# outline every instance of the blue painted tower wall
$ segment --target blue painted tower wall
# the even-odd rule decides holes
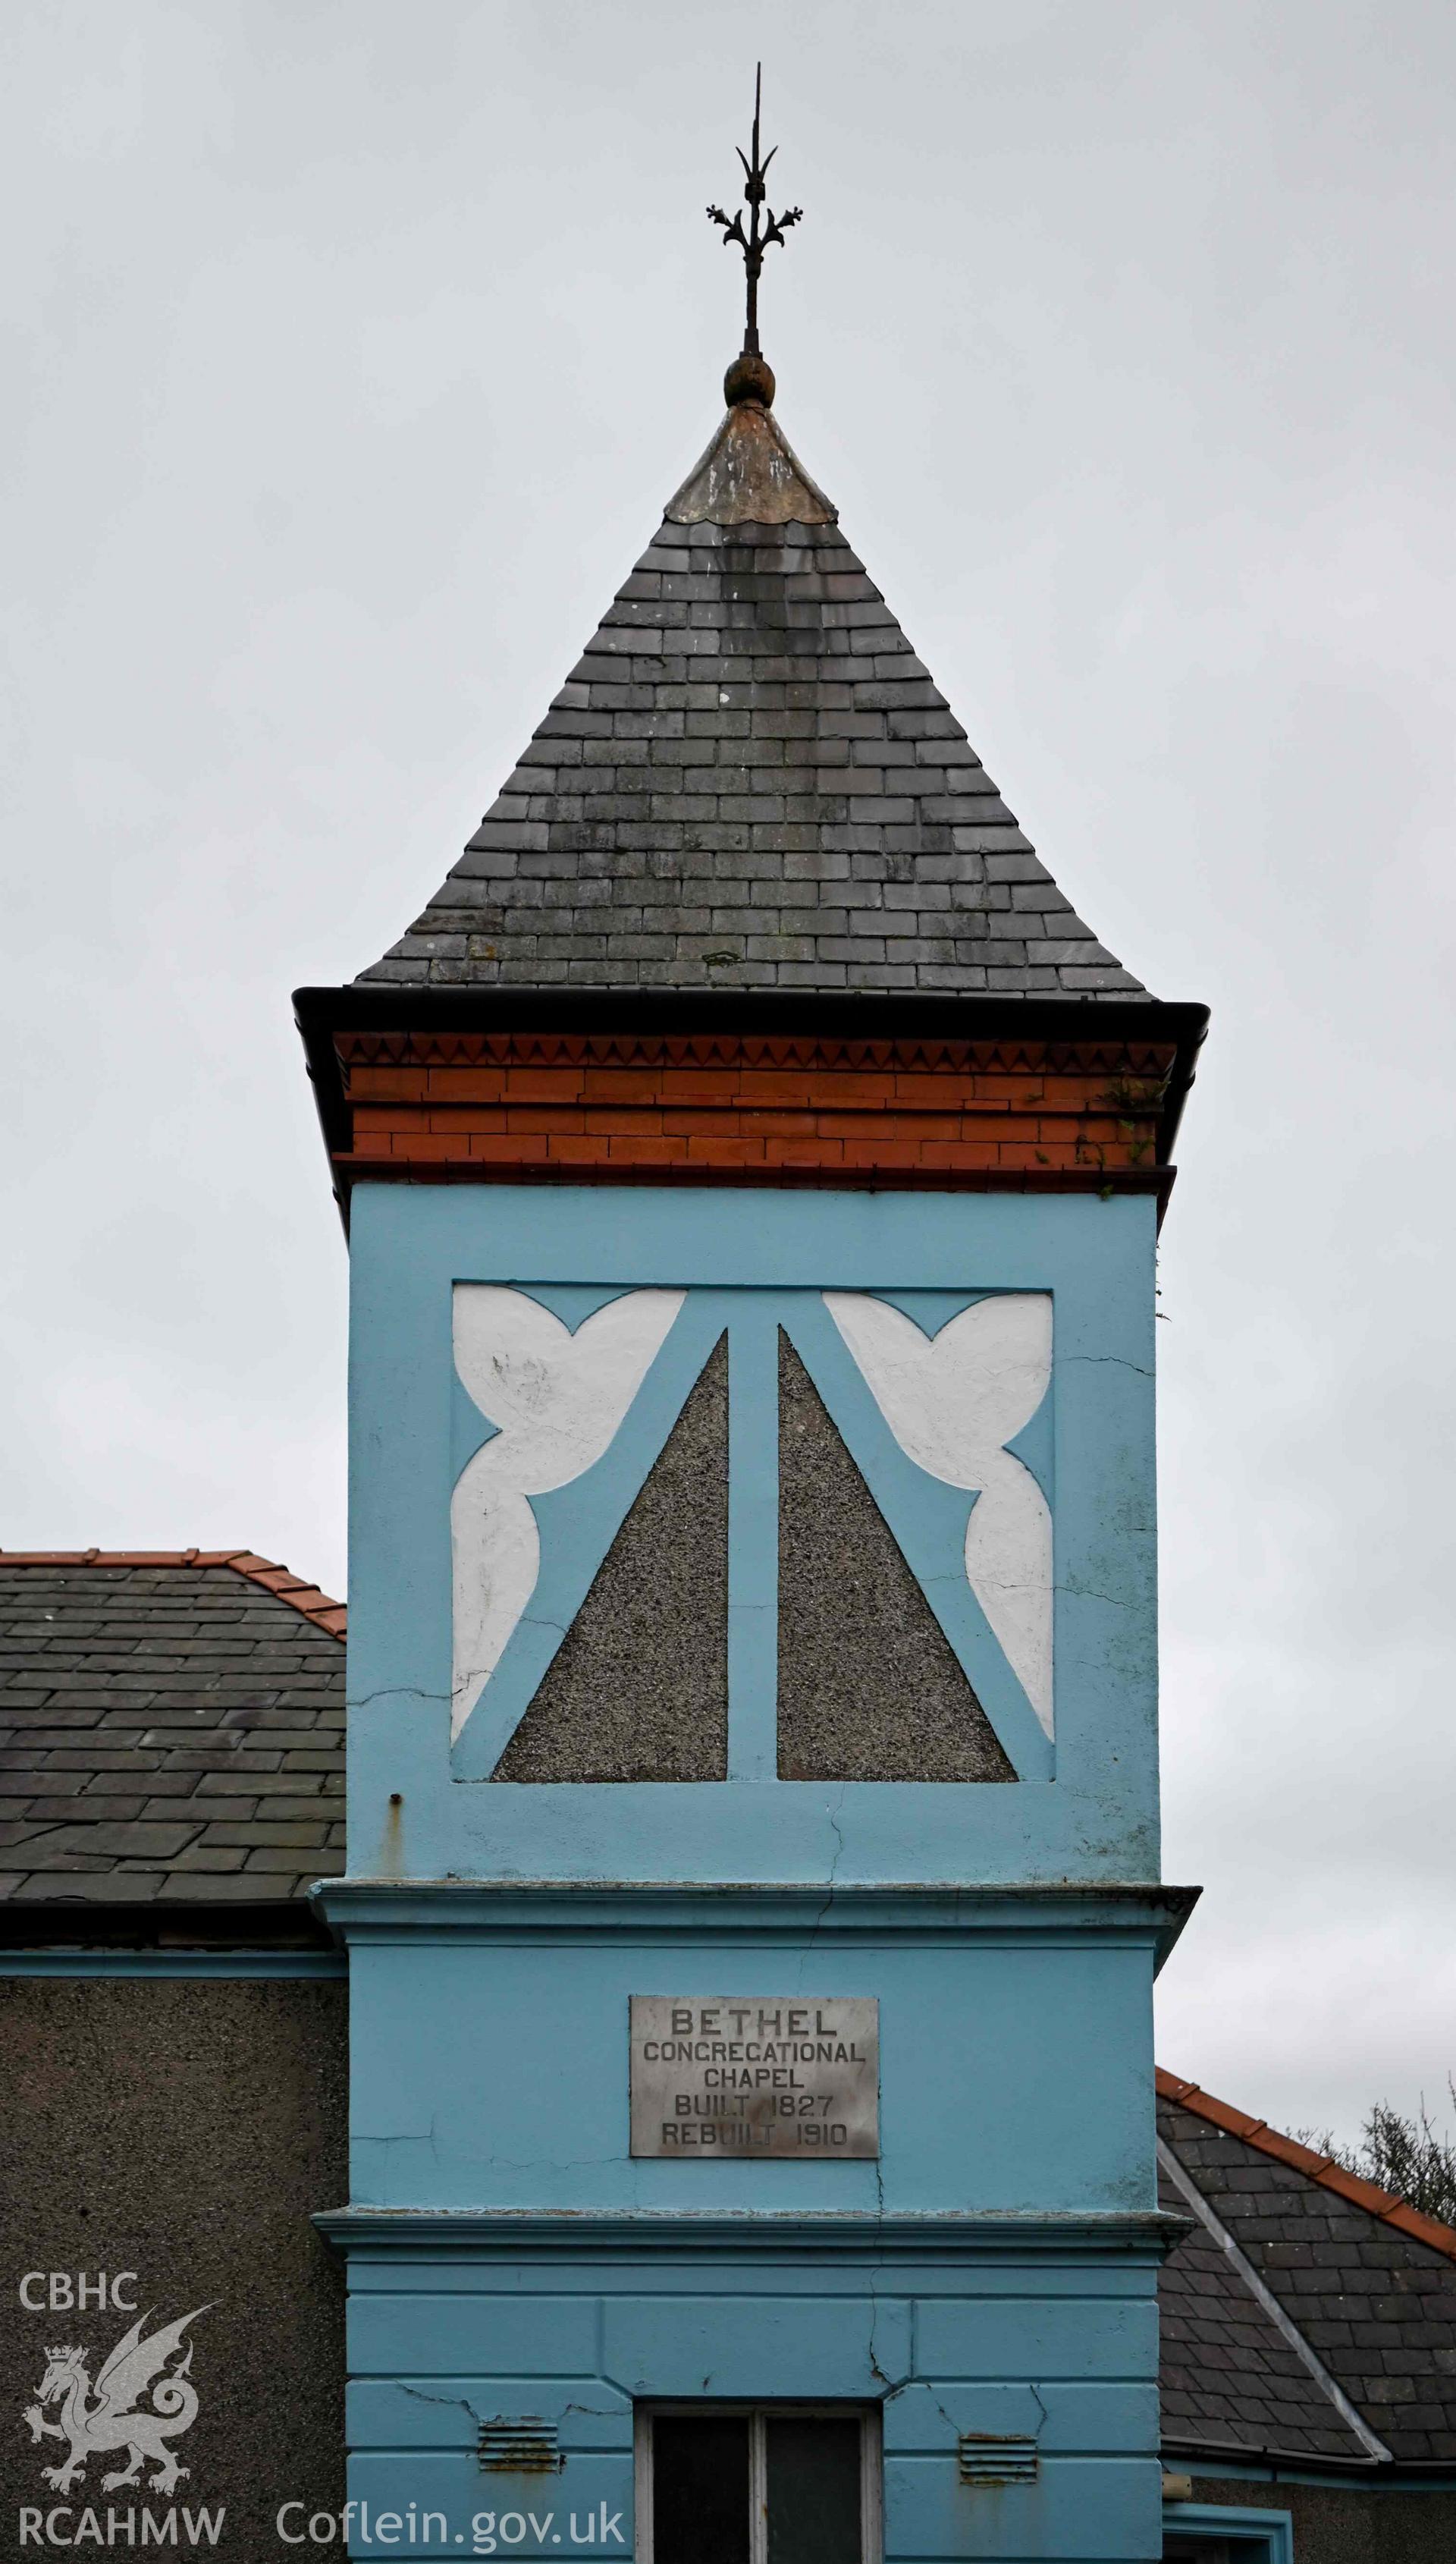
[[[363,1873],[520,1878],[941,1880],[1147,1879],[1157,1874],[1153,1287],[1154,1205],[1147,1196],[895,1195],[549,1187],[360,1186],[353,1192],[350,1389],[350,1861]],[[450,1757],[451,1627],[450,1495],[467,1453],[451,1340],[452,1286],[467,1279],[552,1289],[672,1287],[733,1299],[750,1318],[786,1319],[824,1293],[1051,1293],[1056,1345],[1044,1426],[1055,1474],[1056,1758],[1014,1790],[914,1783],[475,1786]],[[749,1520],[741,1532],[741,1563],[761,1576],[764,1527]]]
[[[978,2246],[911,2256],[889,2236],[868,2269],[842,2244],[832,2253],[748,2236],[669,2249],[560,2237],[527,2255],[503,2241],[357,2244],[350,2258],[350,2496],[401,2518],[435,2509],[448,2533],[412,2551],[451,2554],[480,2520],[518,2519],[525,2530],[518,2550],[539,2554],[572,2520],[595,2555],[633,2551],[633,2400],[844,2398],[883,2407],[885,2553],[898,2559],[1145,2559],[1161,2552],[1152,2256]],[[504,2412],[557,2422],[565,2465],[549,2477],[483,2475],[474,2459],[478,2424]],[[1041,2456],[1035,2482],[968,2489],[957,2481],[953,2448],[959,2432],[1034,2436]],[[553,2519],[539,2543],[530,2520]]]
[[[594,2513],[597,2554],[632,2551],[633,2403],[641,2399],[850,2399],[882,2408],[887,2557],[1152,2558],[1159,2549],[1150,1985],[1172,1912],[1157,1890],[1151,1202],[1144,1199],[358,1185],[352,1227],[349,1877],[327,1900],[352,1952],[352,2209],[334,2225],[350,2264],[350,2441],[355,2549],[538,2551]],[[729,1779],[720,1783],[495,1783],[466,1726],[452,1748],[451,1492],[489,1431],[464,1398],[452,1352],[452,1296],[472,1282],[533,1292],[565,1318],[625,1290],[683,1291],[679,1366],[727,1324],[736,1415],[731,1446]],[[975,1617],[941,1616],[1018,1747],[1012,1784],[777,1781],[762,1745],[772,1719],[773,1486],[756,1480],[772,1417],[745,1443],[755,1360],[770,1328],[793,1332],[927,1592],[965,1522],[893,1451],[823,1323],[825,1291],[960,1305],[982,1293],[1051,1294],[1055,1343],[1047,1400],[1017,1447],[1048,1495],[1054,1528],[1055,1740],[1035,1727]],[[633,2161],[628,2154],[627,2006],[631,1995],[724,1995],[876,1996],[881,2019],[881,2154],[875,2162]],[[635,1481],[628,1431],[569,1503],[541,1499],[542,1574],[582,1588]],[[482,2474],[475,2454],[481,2424],[525,2414],[557,2425],[565,2467],[547,2479]],[[967,2487],[955,2466],[961,2432],[1023,2434],[1038,2452],[1034,2481]],[[642,1399],[676,1397],[670,1336]],[[379,2538],[380,2511],[417,2527]]]

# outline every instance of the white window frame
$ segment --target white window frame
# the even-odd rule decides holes
[[[634,2519],[636,2564],[653,2564],[653,2423],[658,2416],[706,2419],[747,2418],[749,2425],[749,2564],[767,2564],[766,2442],[764,2424],[771,2419],[809,2419],[858,2420],[860,2428],[861,2564],[883,2564],[882,2407],[845,2400],[771,2400],[760,2403],[703,2398],[691,2400],[647,2400],[634,2403]]]

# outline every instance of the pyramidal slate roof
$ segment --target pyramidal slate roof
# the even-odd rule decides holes
[[[1090,998],[1145,994],[1062,896],[771,414],[771,374],[729,375],[730,407],[466,849],[413,926],[360,981],[448,987],[747,988]]]

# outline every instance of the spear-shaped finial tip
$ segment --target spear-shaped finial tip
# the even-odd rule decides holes
[[[741,209],[731,219],[717,205],[707,208],[709,217],[721,230],[726,244],[733,241],[743,252],[746,290],[746,309],[742,360],[760,357],[757,323],[757,289],[764,251],[771,245],[783,245],[789,230],[802,219],[802,209],[795,207],[775,217],[766,202],[766,175],[777,146],[761,158],[760,154],[761,64],[755,68],[755,92],[750,156],[737,151],[744,173],[743,199],[749,213],[746,230]],[[739,392],[729,398],[763,397],[761,391]],[[772,376],[768,374],[769,394],[771,400]],[[729,380],[738,371],[730,368]]]

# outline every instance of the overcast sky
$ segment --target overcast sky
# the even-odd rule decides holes
[[[6,845],[8,1197],[0,1450],[6,1546],[250,1544],[343,1592],[344,1256],[288,1002],[293,985],[348,978],[404,929],[475,823],[715,422],[741,290],[702,211],[730,195],[758,50],[783,192],[807,217],[765,280],[763,326],[785,427],[1073,904],[1156,992],[1214,1008],[1162,1251],[1161,1510],[1167,1872],[1206,1891],[1163,1986],[1162,2061],[1276,2122],[1354,2129],[1369,2097],[1437,2101],[1456,2056],[1453,1717],[1451,313],[1456,18],[1447,0],[10,0],[4,27]]]

